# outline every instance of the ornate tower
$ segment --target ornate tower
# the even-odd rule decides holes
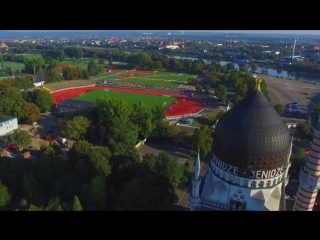
[[[192,181],[192,191],[189,197],[190,206],[190,210],[192,211],[196,211],[200,210],[201,205],[200,202],[200,185],[201,181],[200,176],[200,158],[199,149],[198,151],[197,157],[196,159],[194,169],[194,175]]]
[[[314,135],[312,145],[310,149],[310,154],[307,158],[306,165],[305,167],[301,168],[299,176],[300,184],[298,191],[296,200],[292,211],[312,211],[314,206],[318,191],[320,188],[320,131],[313,127]]]
[[[208,171],[203,181],[203,186],[200,190],[201,210],[258,211],[281,211],[285,210],[285,185],[287,182],[287,175],[290,164],[290,158],[292,143],[292,139],[286,125],[283,120],[261,91],[261,85],[262,79],[256,78],[256,90],[250,90],[245,97],[229,110],[221,116],[214,130],[214,140],[212,146],[212,157],[209,162],[208,167]]]

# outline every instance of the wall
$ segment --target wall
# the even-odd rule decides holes
[[[18,129],[18,123],[17,118],[13,118],[13,119],[5,121],[1,123],[0,124],[0,136],[6,135],[7,134],[11,132],[16,129]]]
[[[39,82],[32,84],[36,87],[42,86],[44,83],[45,82]]]
[[[136,144],[135,148],[137,148],[144,144],[146,140],[147,139],[145,139],[140,141]]]

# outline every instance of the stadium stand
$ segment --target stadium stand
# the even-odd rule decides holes
[[[70,88],[85,86],[94,85],[98,81],[94,80],[69,80],[71,81],[64,80],[66,81],[50,83],[44,85],[44,87],[45,87],[53,91],[55,91]],[[41,89],[41,87],[37,87],[30,90]]]

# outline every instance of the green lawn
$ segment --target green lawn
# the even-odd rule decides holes
[[[77,64],[79,65],[72,66],[72,68],[76,68],[87,69],[88,67],[88,65],[86,64]]]
[[[146,74],[138,75],[144,78],[152,79],[163,80],[173,80],[181,82],[186,82],[188,78],[193,77],[193,75],[187,74],[175,75],[174,73],[168,72],[157,72],[153,74]]]
[[[18,70],[22,71],[20,70],[24,69],[24,64],[22,63],[14,62],[4,61],[3,64],[2,69],[3,67],[3,69],[7,67],[11,67],[11,65],[14,71],[18,69]]]
[[[120,80],[118,81],[125,82],[136,83],[144,85],[150,85],[166,87],[176,87],[178,86],[186,83],[188,78],[192,77],[192,75],[188,74],[175,75],[174,73],[168,72],[157,72],[153,74],[149,74],[133,75],[132,77],[128,77],[120,78]]]
[[[69,58],[65,58],[65,60],[60,63],[63,64],[68,64],[79,63],[87,61],[89,61],[92,59],[90,58],[84,58],[77,60],[77,58],[74,62],[74,60]]]
[[[218,110],[204,117],[200,117],[194,118],[193,122],[192,123],[193,126],[200,127],[202,125],[206,125],[210,127],[212,127],[215,123],[222,111],[220,110]]]
[[[110,72],[105,72],[101,73],[96,76],[93,77],[93,78],[98,80],[107,81],[108,79],[108,78],[112,77],[116,78],[116,75],[120,75],[119,74],[127,72],[127,70],[120,70],[122,71]]]
[[[33,57],[31,58],[40,57],[43,55],[39,54],[15,54],[17,55],[21,55],[25,57]]]
[[[96,90],[77,97],[72,99],[78,100],[94,102],[100,97],[104,96],[108,96],[112,98],[124,99],[128,104],[128,105],[132,107],[134,103],[136,103],[139,101],[144,101],[150,108],[154,108],[158,105],[162,105],[166,102],[165,106],[169,105],[170,104],[175,101],[175,97],[163,97],[151,95],[143,94],[138,94],[122,92],[118,92],[101,90]]]
[[[150,85],[167,87],[171,86],[172,87],[176,87],[184,83],[183,81],[178,81],[160,80],[154,80],[141,78],[139,77],[141,76],[137,77],[122,78],[119,80],[118,81],[124,82],[137,83],[143,85]],[[116,79],[116,76],[115,77]]]

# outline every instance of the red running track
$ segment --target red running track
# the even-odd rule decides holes
[[[171,103],[171,110],[166,110],[166,116],[169,117],[181,115],[190,114],[196,113],[200,111],[204,108],[203,104],[198,100],[193,98],[190,96],[183,94],[172,93],[168,92],[141,90],[128,89],[98,86],[88,87],[63,90],[52,93],[53,100],[56,105],[64,100],[72,98],[79,96],[80,94],[84,94],[94,90],[101,89],[107,89],[112,91],[121,92],[133,93],[142,94],[157,95],[155,96],[167,95],[175,97],[178,103],[176,104]]]

